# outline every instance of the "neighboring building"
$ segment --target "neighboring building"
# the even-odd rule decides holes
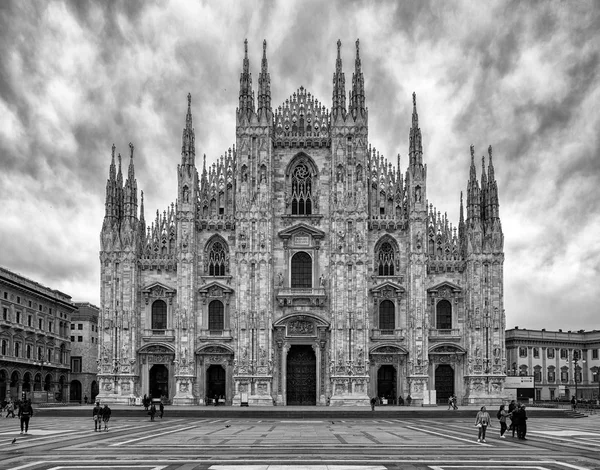
[[[576,394],[579,399],[595,399],[599,397],[600,389],[600,330],[571,332],[521,329],[517,327],[506,331],[506,344],[508,373],[512,375],[534,376],[535,400],[553,400],[561,398],[569,399]]]
[[[83,402],[86,395],[90,403],[98,393],[98,386],[96,378],[98,367],[97,361],[98,357],[98,327],[99,307],[86,302],[74,302],[77,309],[72,315],[70,328],[71,352],[71,368],[70,401]]]
[[[410,394],[416,404],[444,401],[454,392],[468,403],[488,403],[502,399],[505,374],[503,283],[503,238],[491,148],[479,182],[471,146],[465,217],[461,194],[459,224],[455,226],[427,200],[427,175],[414,93],[406,174],[370,146],[364,82],[357,40],[350,98],[348,104],[339,41],[330,110],[302,87],[278,108],[272,108],[265,42],[258,85],[256,110],[246,44],[236,121],[236,145],[212,165],[197,172],[190,94],[183,136],[176,201],[146,225],[142,191],[139,207],[131,143],[128,173],[122,174],[120,154],[116,165],[114,145],[106,189],[106,210],[101,233],[100,396],[101,400],[126,403],[131,395],[165,395],[176,404],[200,404],[217,395],[230,404],[247,400],[255,405],[325,405],[368,404],[370,396],[395,398]],[[447,195],[458,204],[460,195]]]
[[[0,400],[10,397],[16,399],[25,396],[35,401],[60,401],[67,400],[69,396],[70,349],[69,334],[70,319],[75,307],[71,301],[71,297],[0,267],[0,306],[2,313],[0,320]],[[31,393],[48,391],[48,399],[44,393]]]

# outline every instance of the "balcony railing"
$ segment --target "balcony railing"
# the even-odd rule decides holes
[[[371,329],[370,339],[375,340],[382,340],[380,341],[389,340],[400,341],[404,339],[405,335],[405,330],[401,329]]]
[[[276,296],[280,306],[285,307],[300,306],[304,305],[311,306],[323,306],[326,299],[326,289],[322,287],[320,288],[279,288]]]
[[[143,339],[146,341],[174,341],[175,335],[175,329],[143,329]]]
[[[461,338],[461,331],[457,327],[452,329],[430,329],[429,334],[430,339],[440,339]]]

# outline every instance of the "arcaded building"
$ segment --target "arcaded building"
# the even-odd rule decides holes
[[[69,334],[71,317],[75,309],[70,296],[57,290],[42,285],[19,274],[0,267],[0,308],[2,312],[0,319],[0,401],[10,398],[14,400],[25,398],[37,402],[69,401],[70,370],[70,348]]]
[[[106,210],[100,238],[101,285],[99,367],[100,399],[125,403],[130,396],[162,396],[177,404],[203,404],[217,396],[230,405],[247,401],[252,405],[338,405],[367,404],[373,395],[392,400],[410,395],[416,404],[444,401],[453,393],[472,404],[501,398],[505,374],[503,283],[503,237],[491,146],[478,178],[473,147],[465,152],[466,202],[460,194],[447,194],[460,208],[460,220],[454,225],[428,198],[428,181],[415,93],[412,116],[407,116],[407,169],[402,173],[399,157],[391,163],[370,145],[367,103],[358,40],[348,100],[339,40],[336,60],[332,56],[333,86],[329,108],[302,86],[277,108],[272,103],[265,41],[257,87],[253,85],[246,43],[242,65],[234,146],[210,165],[197,159],[191,100],[188,94],[180,161],[177,167],[178,187],[173,203],[147,221],[142,193],[138,194],[132,144],[126,173],[113,149],[106,189]]]
[[[71,368],[70,401],[84,403],[87,396],[88,402],[92,402],[98,392],[97,374],[98,342],[98,328],[99,308],[88,302],[75,302],[76,309],[72,315],[70,328],[71,354]]]

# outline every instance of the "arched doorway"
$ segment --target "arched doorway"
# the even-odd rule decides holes
[[[207,381],[206,387],[207,393],[207,397],[210,399],[215,399],[215,397],[221,398],[226,396],[226,376],[224,368],[220,365],[212,364],[207,370],[207,375],[206,373]]]
[[[7,397],[6,396],[6,389],[7,375],[6,371],[2,370],[0,370],[0,401],[4,401]]]
[[[287,405],[316,405],[316,357],[313,348],[309,345],[292,345],[288,353],[287,360],[287,388],[286,401]]]
[[[31,380],[31,374],[28,372],[26,372],[23,377],[23,382],[22,387],[23,397],[21,398],[30,399],[31,397],[30,392],[32,391]]]
[[[446,403],[449,397],[455,394],[454,385],[454,369],[450,365],[442,364],[437,367],[435,371],[435,384],[436,396],[438,403]]]
[[[377,397],[382,398],[389,399],[388,403],[394,404],[397,396],[396,381],[396,370],[394,366],[390,365],[382,365],[377,372]]]
[[[75,402],[81,402],[82,400],[82,387],[81,382],[77,380],[72,380],[70,386],[70,401]]]
[[[21,397],[18,397],[18,392],[19,374],[17,371],[13,371],[11,375],[10,386],[10,394],[11,398],[16,399]]]
[[[91,401],[92,403],[95,402],[95,399],[99,392],[99,387],[97,381],[93,381],[91,385],[90,396],[91,394]]]
[[[159,398],[163,395],[169,397],[168,382],[168,369],[165,365],[161,364],[154,364],[150,370],[149,379],[149,388],[151,397],[155,398]]]

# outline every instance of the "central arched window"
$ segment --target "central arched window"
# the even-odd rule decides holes
[[[395,275],[394,255],[394,251],[391,244],[388,242],[383,242],[378,251],[377,259],[378,261],[378,276],[391,276]]]
[[[452,329],[452,308],[450,302],[447,300],[442,300],[437,303],[436,310],[436,329]]]
[[[305,252],[298,252],[291,258],[291,288],[312,288],[312,258]]]
[[[209,330],[213,331],[222,330],[224,329],[224,306],[222,302],[218,300],[214,300],[210,302],[208,310]]]
[[[312,175],[310,169],[305,163],[302,162],[297,164],[292,172],[291,179],[291,197],[292,215],[308,215],[312,214],[313,202],[313,188]]]
[[[152,329],[161,330],[167,329],[167,307],[166,303],[162,300],[156,300],[152,305],[152,314],[151,323]]]
[[[379,330],[395,330],[395,307],[393,302],[389,300],[383,300],[379,305]]]
[[[225,249],[220,241],[213,242],[209,252],[209,257],[208,261],[209,265],[209,276],[225,276]]]

